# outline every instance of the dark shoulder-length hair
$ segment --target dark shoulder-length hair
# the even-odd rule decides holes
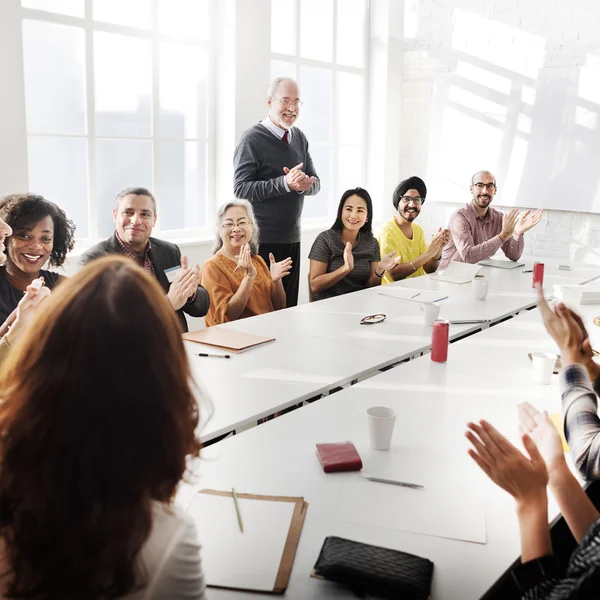
[[[371,197],[367,190],[358,186],[357,188],[347,190],[342,196],[338,205],[337,216],[335,221],[331,228],[333,230],[343,230],[342,213],[345,202],[351,196],[356,195],[365,200],[367,207],[367,220],[364,225],[360,228],[360,232],[367,233],[372,233],[373,209]]]
[[[13,231],[13,235],[19,230],[30,228],[34,226],[41,220],[48,216],[52,218],[54,226],[53,249],[50,255],[49,264],[58,267],[63,265],[67,255],[73,248],[75,244],[75,224],[59,206],[39,195],[31,194],[11,194],[0,199],[0,218],[10,225]]]
[[[158,283],[128,258],[111,256],[93,262],[54,291],[0,370],[0,534],[3,544],[7,597],[41,600],[121,597],[145,584],[137,558],[152,529],[153,501],[170,502],[186,469],[186,457],[199,455],[200,443],[195,434],[199,413],[178,320]]]

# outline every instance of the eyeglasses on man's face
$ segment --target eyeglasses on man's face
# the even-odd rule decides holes
[[[485,188],[487,191],[491,191],[495,189],[496,189],[496,184],[491,182],[487,183],[478,182],[473,184],[473,185],[477,190],[481,191]]]
[[[402,203],[407,204],[408,204],[412,201],[416,206],[420,206],[422,204],[423,200],[422,198],[418,196],[414,197],[410,196],[405,196],[401,197],[401,199]]]
[[[232,221],[226,221],[221,224],[221,228],[226,231],[229,231],[236,227],[244,228],[252,224],[248,219],[241,219],[235,223]]]
[[[386,318],[386,314],[373,314],[375,315],[370,315],[365,317],[361,319],[360,324],[368,324],[366,325],[373,324],[383,322]]]
[[[273,99],[278,101],[283,108],[288,108],[292,106],[297,109],[303,106],[303,102],[299,100],[292,101],[288,99],[282,99],[274,97],[273,98]]]

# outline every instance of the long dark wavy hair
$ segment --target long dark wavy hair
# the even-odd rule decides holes
[[[40,221],[49,215],[52,219],[54,224],[53,247],[49,260],[49,266],[62,266],[68,253],[73,250],[75,243],[75,223],[68,218],[64,210],[54,203],[39,195],[31,194],[14,194],[0,198],[0,218],[10,225],[13,231],[13,235],[20,230],[35,226]]]
[[[145,585],[137,558],[152,528],[152,501],[170,502],[186,469],[186,457],[199,455],[200,443],[195,434],[200,417],[178,321],[157,282],[129,259],[111,256],[93,262],[54,291],[0,370],[0,542],[5,548],[2,574],[9,597],[42,600],[106,599],[120,597]]]
[[[345,201],[351,196],[356,195],[365,200],[367,207],[367,220],[364,225],[360,228],[360,232],[363,233],[372,234],[373,209],[371,196],[365,188],[358,187],[356,188],[347,190],[342,196],[338,205],[337,216],[335,221],[331,228],[333,230],[337,230],[342,231],[344,227],[342,219],[342,213]]]

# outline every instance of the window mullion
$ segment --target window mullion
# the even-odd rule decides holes
[[[85,38],[85,48],[86,114],[87,154],[88,176],[88,234],[91,239],[99,239],[97,212],[98,208],[97,189],[96,145],[95,110],[94,58],[94,35],[92,15],[93,5],[93,0],[85,0],[84,26]]]

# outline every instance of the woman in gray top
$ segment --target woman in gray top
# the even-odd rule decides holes
[[[379,285],[386,271],[396,265],[399,257],[395,251],[388,254],[381,259],[378,242],[372,233],[373,210],[371,197],[365,189],[359,187],[347,191],[343,194],[338,207],[336,220],[330,229],[323,232],[316,238],[309,254],[310,264],[309,281],[313,299],[318,300],[343,294]]]

